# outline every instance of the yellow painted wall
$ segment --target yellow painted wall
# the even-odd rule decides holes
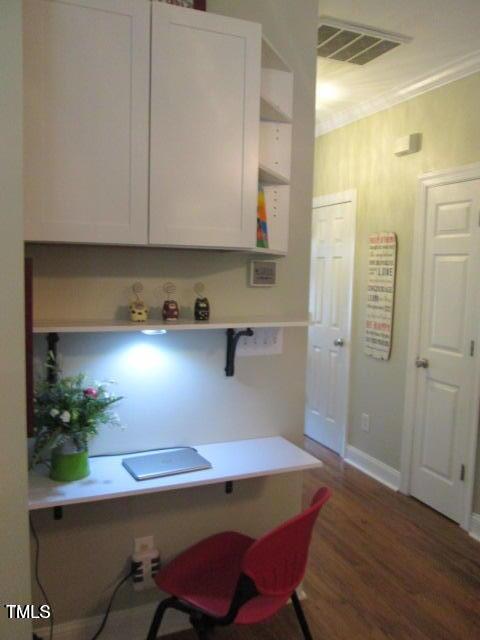
[[[475,74],[319,137],[316,141],[314,196],[356,188],[358,192],[353,318],[351,392],[349,423],[349,443],[396,469],[400,469],[400,458],[408,333],[413,223],[416,200],[417,179],[421,174],[480,161],[480,120],[478,114],[480,94],[480,74]],[[376,361],[363,354],[363,337],[365,313],[368,251],[368,234],[377,231],[395,231],[398,235],[398,263],[392,356],[389,362]],[[419,131],[424,138],[420,153],[403,157],[393,156],[395,138]],[[371,431],[365,434],[360,427],[360,417],[363,412],[371,415]],[[480,494],[477,500],[477,511],[480,507]]]
[[[0,3],[0,199],[0,218],[2,229],[0,236],[0,295],[2,300],[0,314],[0,606],[0,638],[22,640],[31,639],[30,622],[24,621],[8,620],[4,603],[26,604],[30,602],[30,572],[28,546],[27,495],[27,466],[25,444],[25,388],[23,311],[23,257],[21,128],[22,108],[22,79],[21,0],[10,0]]]
[[[200,279],[205,283],[215,316],[283,315],[307,317],[308,263],[313,169],[316,0],[295,3],[285,0],[209,0],[209,10],[262,23],[267,36],[290,64],[295,74],[293,153],[291,200],[290,250],[287,258],[278,260],[279,284],[271,289],[253,289],[247,286],[247,266],[251,257],[237,252],[196,251],[116,247],[28,246],[28,252],[34,259],[34,309],[36,318],[124,318],[134,280],[144,282],[146,302],[158,308],[162,303],[161,285],[168,280],[176,281],[180,304],[191,311],[194,283]],[[237,359],[236,378],[224,378],[225,332],[170,333],[150,339],[164,356],[162,367],[144,378],[148,391],[138,387],[122,389],[126,397],[118,411],[129,417],[126,432],[105,431],[92,447],[104,451],[182,443],[209,442],[281,434],[298,443],[302,438],[303,424],[306,329],[287,329],[283,355]],[[46,559],[41,573],[55,606],[59,623],[102,613],[113,583],[124,569],[135,537],[153,533],[165,560],[205,535],[231,527],[256,535],[300,509],[301,477],[294,475],[239,483],[231,496],[226,496],[222,486],[67,508],[62,522],[54,522],[50,513],[35,513]],[[111,356],[127,347],[125,336],[62,336],[60,346],[65,370],[117,377],[111,366]],[[155,601],[156,593],[135,594],[129,586],[120,593],[115,607],[121,609]],[[66,591],[60,567],[64,575],[75,575],[74,587]],[[43,342],[37,339],[37,357],[41,357]]]

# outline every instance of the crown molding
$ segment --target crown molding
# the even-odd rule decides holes
[[[429,75],[419,77],[412,82],[396,88],[377,97],[354,106],[325,119],[316,122],[315,135],[317,137],[373,114],[384,110],[408,100],[480,71],[480,51],[476,51],[439,68]]]

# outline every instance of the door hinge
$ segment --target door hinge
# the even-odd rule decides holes
[[[463,483],[465,481],[465,477],[466,469],[464,464],[461,465],[460,479]]]
[[[471,340],[470,345],[470,356],[473,357],[475,353],[475,341],[473,340]]]

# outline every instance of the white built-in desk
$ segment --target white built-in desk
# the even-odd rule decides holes
[[[35,510],[140,495],[235,481],[250,478],[261,477],[316,468],[323,466],[320,461],[282,437],[269,437],[195,446],[199,453],[212,463],[212,469],[197,471],[137,482],[122,465],[122,459],[129,456],[121,455],[96,457],[90,458],[91,474],[85,479],[68,483],[59,483],[49,479],[47,469],[43,466],[39,466],[29,474],[29,510]]]

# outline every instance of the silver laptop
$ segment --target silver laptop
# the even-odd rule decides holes
[[[211,463],[200,455],[194,448],[176,448],[132,457],[124,458],[122,464],[136,480],[145,480],[165,476],[213,468]]]

